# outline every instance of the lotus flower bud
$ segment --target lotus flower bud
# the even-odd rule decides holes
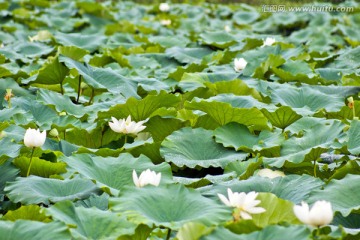
[[[37,130],[29,128],[30,129],[27,129],[25,134],[24,137],[24,145],[30,148],[40,147],[45,143],[46,137],[46,131],[40,132],[40,131],[38,128]]]
[[[168,3],[161,3],[159,6],[159,10],[162,12],[168,12],[170,9],[170,7]]]
[[[307,203],[303,202],[302,201],[301,206],[297,205],[293,207],[294,213],[300,221],[306,224],[310,225],[314,227],[318,227],[330,224],[332,222],[333,218],[333,212],[332,207],[330,202],[324,201],[316,201],[310,210],[309,207]]]

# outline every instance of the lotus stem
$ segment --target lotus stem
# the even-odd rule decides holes
[[[320,227],[318,226],[315,233],[316,238],[314,239],[318,239],[320,235]]]
[[[355,102],[352,109],[353,113],[353,119],[356,119],[355,106]]]
[[[93,87],[92,89],[91,96],[88,102],[88,105],[90,105],[94,97],[95,91]]]
[[[317,177],[316,172],[316,160],[314,160],[314,177]]]
[[[27,178],[29,176],[32,164],[32,160],[35,148],[33,147],[32,149],[30,161],[26,176]]]
[[[81,89],[82,75],[79,75],[78,91],[77,94],[78,94],[77,97],[76,102],[78,105],[79,101],[79,98],[81,93]]]
[[[62,95],[64,95],[63,83],[61,81],[60,86],[60,90]]]
[[[127,142],[127,135],[125,135],[124,142],[123,146],[120,148],[120,151],[123,151],[124,150],[124,146]]]
[[[169,240],[171,235],[171,230],[172,229],[168,228],[166,240]]]

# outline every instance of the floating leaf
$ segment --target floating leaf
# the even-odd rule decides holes
[[[194,190],[188,189],[181,185],[168,185],[165,187],[155,187],[151,186],[143,188],[129,188],[128,191],[124,191],[119,198],[114,198],[110,199],[111,208],[115,211],[119,211],[128,214],[141,216],[140,222],[148,224],[154,224],[157,226],[164,226],[173,229],[178,229],[185,223],[190,221],[203,223],[207,225],[216,224],[229,218],[231,214],[230,211],[213,201],[202,196]]]
[[[105,158],[86,154],[79,154],[62,159],[69,167],[72,172],[78,172],[86,178],[95,180],[100,186],[106,186],[110,188],[112,192],[118,193],[118,191],[126,186],[134,186],[132,175],[134,169],[139,174],[147,169],[157,172],[162,173],[162,182],[170,181],[171,175],[168,164],[164,163],[159,165],[154,165],[147,157],[143,156],[136,158],[127,153],[125,153],[116,158],[112,157]]]
[[[50,238],[55,240],[55,239],[59,240],[64,239],[70,239],[71,237],[70,233],[67,226],[63,223],[57,222],[44,223],[35,221],[23,220],[19,220],[14,222],[6,221],[0,221],[0,235],[5,239],[28,239],[47,240]]]
[[[57,202],[67,200],[83,199],[87,197],[92,193],[98,192],[98,188],[93,184],[91,180],[77,179],[67,179],[63,180],[53,179],[48,179],[35,176],[31,176],[24,178],[20,177],[16,178],[14,182],[11,182],[6,185],[5,190],[7,194],[11,201],[18,202],[25,204],[34,204],[43,203],[48,205],[51,202]]]
[[[183,128],[174,132],[163,141],[160,152],[167,162],[170,162],[180,167],[185,166],[192,168],[199,166],[207,168],[208,167],[225,167],[228,163],[239,160],[244,160],[248,154],[244,153],[240,153],[226,149],[212,139],[212,131],[207,130],[200,128],[193,129],[189,128]]]
[[[226,147],[233,147],[237,151],[241,150],[241,151],[257,153],[258,152],[265,156],[280,156],[280,147],[285,138],[279,129],[272,132],[264,130],[257,136],[250,133],[249,129],[245,126],[237,123],[230,123],[226,125],[218,128],[214,132],[216,138],[216,142],[221,143]]]
[[[73,238],[78,239],[93,239],[116,238],[120,236],[129,234],[133,234],[135,229],[136,225],[126,220],[125,217],[119,216],[118,214],[107,211],[104,211],[94,208],[75,207],[73,203],[69,201],[62,201],[45,210],[49,214],[53,217],[52,218],[65,223],[74,227],[70,229]]]

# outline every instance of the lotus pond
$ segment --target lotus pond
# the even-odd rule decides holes
[[[311,239],[360,239],[360,99],[360,5],[352,0],[337,5],[315,4],[339,7],[350,11],[291,11],[272,12],[263,6],[202,4],[162,4],[142,5],[131,2],[111,1],[77,1],[13,0],[0,3],[0,239],[18,240],[112,239],[177,239],[181,240],[244,239],[294,240]]]

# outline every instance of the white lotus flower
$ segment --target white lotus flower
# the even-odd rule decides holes
[[[170,5],[167,3],[161,3],[159,6],[160,11],[163,12],[168,12],[170,9]]]
[[[235,58],[234,61],[234,67],[235,71],[239,72],[239,71],[243,70],[246,66],[247,65],[247,61],[243,58],[238,58],[240,59]]]
[[[29,128],[30,129],[27,129],[25,134],[24,137],[24,145],[30,148],[40,147],[45,143],[46,137],[46,131],[43,131],[41,134],[39,129],[37,129],[37,130]]]
[[[278,177],[283,177],[285,176],[284,172],[277,170],[266,169],[262,169],[257,172],[257,175],[264,177],[266,177],[272,179]]]
[[[133,180],[134,184],[138,187],[142,187],[149,184],[156,186],[158,186],[160,182],[161,178],[161,173],[157,173],[148,169],[147,169],[140,174],[139,179],[135,170],[133,170]]]
[[[230,26],[226,25],[225,24],[224,30],[227,32],[231,32],[231,30]]]
[[[160,21],[161,25],[166,26],[172,25],[171,24],[171,20],[169,19],[164,19]]]
[[[347,99],[349,103],[354,103],[354,101],[353,97],[348,97]]]
[[[310,210],[307,203],[303,202],[302,201],[301,206],[297,205],[295,205],[293,209],[295,214],[300,221],[306,224],[316,227],[327,225],[332,222],[333,218],[333,213],[331,203],[326,201],[316,201]]]
[[[275,38],[267,37],[264,41],[263,46],[269,46],[273,45],[276,41]]]
[[[148,121],[148,119],[141,121],[137,122],[133,121],[131,121],[131,116],[129,116],[125,119],[121,119],[117,120],[116,118],[112,117],[111,116],[112,122],[108,122],[110,127],[114,132],[128,134],[138,134],[138,133],[146,128],[146,126],[143,126],[144,123]]]
[[[258,193],[254,192],[254,191],[247,193],[247,194],[243,192],[239,193],[238,192],[234,192],[229,188],[227,189],[228,193],[228,199],[223,195],[222,194],[218,194],[218,196],[222,202],[226,205],[230,207],[236,207],[239,212],[240,217],[243,219],[252,219],[251,215],[249,214],[257,214],[262,213],[266,211],[264,208],[260,207],[255,207],[261,202],[260,200],[256,200]]]

